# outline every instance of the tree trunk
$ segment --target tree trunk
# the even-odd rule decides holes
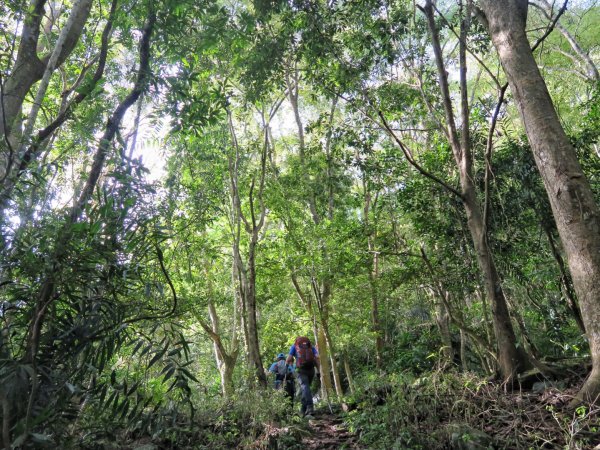
[[[365,230],[367,235],[367,242],[368,250],[370,255],[368,271],[369,283],[371,294],[371,316],[372,330],[375,336],[375,356],[377,368],[381,370],[382,366],[383,340],[379,315],[379,294],[378,289],[379,267],[379,256],[375,245],[376,231],[371,230],[370,213],[371,209],[372,197],[369,188],[369,184],[364,178],[366,176],[363,172],[363,186],[365,200],[363,208]],[[375,204],[377,201],[377,194],[375,197]]]
[[[23,134],[21,147],[24,147],[30,138],[36,122],[38,113],[42,106],[51,77],[57,68],[65,45],[71,33],[71,28],[76,28],[80,32],[88,18],[93,0],[77,0],[72,7],[71,13],[67,22],[63,27],[53,50],[47,63],[33,103],[28,115]],[[23,148],[18,153],[22,154]]]
[[[330,367],[332,371],[337,394],[341,395],[341,384],[338,367],[333,353],[332,340],[327,328],[328,305],[331,294],[332,283],[330,279],[324,279],[320,284],[313,278],[312,285],[318,308],[320,328],[318,334],[318,338],[321,366],[321,378],[324,395],[329,396],[332,389]],[[305,156],[305,141],[304,130],[299,110],[299,70],[295,68],[286,72],[286,80],[289,100],[293,111],[298,133],[299,147],[299,155],[302,166],[306,165]],[[308,199],[309,207],[314,224],[318,225],[321,221],[316,207],[315,188],[310,182],[307,169],[303,173],[303,181],[309,192]],[[328,205],[327,212],[328,218],[332,221],[334,209],[332,186],[328,185]],[[328,165],[328,180],[331,176],[331,162],[329,150],[331,133],[329,133],[326,140],[326,153]],[[332,103],[330,115],[330,129],[337,103],[335,98]],[[327,250],[323,249],[324,260],[326,260]],[[329,361],[327,355],[331,351],[331,361]],[[300,294],[298,286],[296,291]]]
[[[220,369],[221,383],[222,393],[225,398],[231,398],[234,390],[233,375],[235,367],[235,360],[229,358],[225,358],[222,365]]]
[[[318,314],[321,315],[320,309],[315,309],[313,303],[311,295],[302,291],[296,276],[292,272],[291,278],[294,288],[301,302],[305,307],[309,317],[310,317],[313,331],[314,341],[316,343],[319,355],[319,359],[321,363],[320,369],[321,391],[323,399],[327,400],[332,391],[331,370],[332,365],[330,365],[328,342],[326,338],[326,334],[323,331],[323,321],[319,319]],[[331,364],[335,363],[332,357]]]
[[[264,190],[268,147],[268,121],[264,126],[264,145],[261,152],[258,193],[254,194],[255,182],[253,177],[249,192],[250,220],[245,216],[242,210],[238,180],[240,153],[232,117],[228,114],[230,132],[232,144],[235,152],[235,157],[229,156],[230,191],[233,213],[232,221],[233,227],[232,232],[234,257],[240,282],[243,311],[243,325],[249,365],[260,385],[266,387],[267,381],[260,353],[257,318],[256,283],[256,250],[259,239],[259,234],[265,223],[266,209],[262,198]],[[242,220],[244,224],[244,229],[249,238],[248,250],[246,263],[243,262],[240,249],[240,233]],[[254,203],[258,199],[258,208]]]
[[[316,282],[313,282],[313,288],[317,302],[320,326],[320,331],[323,335],[324,342],[331,357],[331,369],[335,384],[337,394],[341,396],[341,386],[338,367],[335,359],[333,343],[328,325],[329,313],[329,304],[332,293],[332,284],[330,279],[326,277],[321,286],[318,286]],[[328,382],[331,386],[331,381]]]
[[[443,367],[450,367],[453,363],[453,358],[454,354],[453,351],[450,327],[450,320],[448,312],[444,306],[443,302],[435,300],[435,291],[432,295],[435,305],[435,317],[442,343],[442,353],[444,360]]]
[[[530,143],[538,169],[542,177],[550,202],[580,305],[582,316],[590,346],[592,361],[592,371],[574,402],[593,401],[600,395],[600,209],[596,203],[588,181],[581,168],[573,148],[560,122],[543,78],[540,73],[530,48],[525,31],[528,4],[526,0],[481,0],[480,4],[486,19],[489,33],[508,79]]]
[[[493,328],[492,321],[489,316],[490,309],[488,305],[487,299],[485,295],[478,286],[475,291],[475,297],[481,302],[483,314],[483,327],[485,331],[485,335],[488,342],[493,342],[492,336],[493,332]],[[465,299],[468,308],[472,307],[473,303],[470,295],[466,294]]]
[[[327,344],[322,328],[319,328],[317,336],[317,341],[320,365],[321,390],[323,395],[324,400],[328,400],[333,391],[330,368],[329,355]]]
[[[355,388],[350,365],[347,357],[344,357],[344,367],[349,386],[350,392],[353,396],[355,393]]]
[[[460,88],[461,112],[461,134],[459,135],[450,93],[448,78],[437,28],[432,0],[428,0],[422,10],[427,18],[438,74],[438,78],[446,120],[446,127],[445,131],[452,149],[455,161],[458,168],[461,188],[461,199],[466,214],[468,227],[474,247],[479,268],[482,274],[486,295],[490,299],[492,310],[492,318],[497,347],[497,360],[500,374],[505,382],[512,383],[517,373],[530,367],[526,355],[517,348],[517,344],[503,290],[490,247],[487,240],[487,227],[477,194],[472,171],[473,167],[470,138],[466,56],[466,35],[470,25],[470,2],[467,2],[466,12],[463,12],[461,2],[461,38],[459,42]]]
[[[587,52],[581,47],[575,37],[562,25],[560,19],[555,25],[570,45],[579,60],[585,67],[587,79],[596,82],[600,80],[600,74],[594,62]],[[552,20],[551,14],[552,14],[553,5],[546,0],[539,0],[542,4],[542,11],[548,20]]]
[[[209,315],[211,322],[212,333],[208,333],[213,341],[213,346],[216,362],[220,373],[222,393],[225,398],[230,398],[233,392],[233,373],[237,360],[238,354],[237,337],[232,335],[231,349],[228,353],[223,343],[220,334],[219,318],[212,298],[212,293],[211,280],[206,269],[209,294],[208,307]],[[200,319],[201,326],[206,329],[204,322]],[[234,318],[234,328],[236,326]],[[234,299],[234,308],[236,307]]]
[[[336,394],[339,398],[343,396],[343,389],[341,383],[341,377],[340,379],[339,371],[335,357],[335,350],[329,329],[328,321],[326,319],[322,324],[322,330],[325,341],[327,345],[328,351],[330,358],[331,366]]]
[[[0,386],[0,402],[2,405],[2,435],[1,442],[6,450],[11,448],[11,442],[10,433],[12,421],[12,412],[10,395],[15,393],[8,388],[9,383],[6,383],[2,386]],[[12,313],[6,311],[3,318],[5,323],[3,325],[0,331],[0,358],[5,361],[8,361],[14,357],[9,350],[8,340],[9,336],[9,330]]]
[[[461,331],[460,329],[460,353],[461,365],[463,372],[467,372],[468,370],[468,361],[467,357],[466,350],[468,344],[467,340],[468,338],[462,329]]]
[[[7,168],[7,172],[4,178],[4,182],[0,184],[0,211],[5,209],[19,178],[31,163],[36,161],[40,155],[44,154],[45,149],[50,147],[55,136],[55,132],[73,113],[77,105],[81,104],[88,96],[103,77],[105,67],[108,54],[110,39],[113,28],[113,24],[117,9],[118,0],[112,0],[109,15],[101,36],[101,43],[96,70],[91,80],[87,84],[86,88],[77,93],[69,102],[69,95],[64,95],[58,114],[47,126],[37,132],[35,136],[29,136],[29,142],[24,141],[19,145],[14,137],[9,140],[16,141],[15,146],[20,145],[22,150],[17,158],[13,158]],[[67,89],[66,83],[64,94],[72,93],[84,83],[86,71],[82,71],[77,81]],[[135,135],[136,137],[139,121],[134,124]],[[138,112],[143,102],[139,101]],[[77,189],[74,199],[79,195]],[[47,28],[52,23],[48,20]],[[77,27],[72,27],[71,30]]]
[[[240,322],[245,355],[249,355],[249,339],[246,308],[245,293],[245,287],[246,283],[245,278],[245,273],[239,247],[239,234],[234,232],[233,235],[232,251],[233,255],[232,274],[232,283],[235,287],[234,291],[237,298],[236,300],[239,305]],[[251,366],[248,356],[245,361],[248,367],[252,367]],[[253,377],[249,384],[253,385]],[[239,220],[234,217],[233,221],[235,224],[235,220]]]
[[[516,344],[517,342],[504,293],[494,260],[485,235],[485,228],[473,184],[472,178],[461,177],[464,198],[463,203],[467,212],[468,227],[471,233],[479,266],[482,272],[486,297],[490,299],[492,311],[492,319],[497,347],[497,357],[500,374],[505,381],[512,383],[516,374],[532,367],[526,355]]]
[[[257,352],[253,345],[253,338],[251,334],[250,314],[248,305],[249,289],[250,291],[247,270],[241,258],[241,253],[239,247],[239,236],[234,236],[233,250],[234,258],[234,269],[238,282],[238,287],[241,310],[241,324],[243,332],[247,368],[249,372],[256,372],[256,362],[255,357]],[[249,385],[254,387],[254,376],[249,377]],[[254,304],[254,320],[253,325],[256,326],[256,305]],[[262,369],[261,371],[266,383],[266,378]],[[254,333],[256,338],[258,333]]]
[[[373,270],[369,272],[369,280],[371,291],[371,320],[373,333],[375,334],[375,351],[376,365],[378,369],[382,369],[383,363],[383,349],[384,345],[379,314],[379,295],[377,281],[378,283],[378,255],[374,252],[372,260]]]
[[[527,351],[531,358],[532,362],[539,359],[540,354],[535,343],[531,338],[528,331],[524,320],[519,311],[515,308],[514,304],[511,304],[512,315],[517,325],[521,335],[525,351]]]
[[[567,305],[572,314],[575,321],[581,332],[585,334],[585,326],[582,319],[580,310],[573,287],[573,284],[565,266],[564,261],[557,247],[551,230],[549,230],[547,226],[542,225],[546,233],[553,256],[559,268],[561,274],[560,281],[567,303]]]
[[[39,58],[37,54],[37,48],[40,31],[40,26],[45,13],[46,0],[31,0],[28,11],[23,21],[23,28],[16,59],[11,75],[5,81],[2,87],[2,108],[0,108],[0,133],[2,149],[2,159],[0,167],[0,178],[4,179],[8,171],[7,166],[13,162],[12,157],[16,156],[9,153],[11,144],[15,146],[19,143],[9,138],[15,127],[15,120],[19,116],[24,98],[33,84],[43,76],[45,65]]]
[[[434,285],[434,295],[436,292],[439,298],[444,307],[444,310],[447,315],[449,320],[457,326],[461,331],[461,332],[471,337],[476,346],[475,347],[486,353],[492,353],[489,336],[487,340],[478,335],[475,331],[469,328],[459,312],[453,312],[450,303],[449,292],[444,288],[443,284],[436,275],[433,267],[423,247],[421,249],[421,255],[432,277]]]
[[[254,368],[256,377],[260,385],[267,387],[267,380],[261,359],[259,343],[257,319],[256,296],[256,278],[255,255],[256,243],[254,239],[250,243],[248,262],[248,284],[246,288],[246,308],[248,331],[248,341],[249,356]]]

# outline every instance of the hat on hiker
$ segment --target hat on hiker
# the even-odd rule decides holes
[[[282,353],[281,353],[277,355],[277,359],[285,359],[285,355]]]

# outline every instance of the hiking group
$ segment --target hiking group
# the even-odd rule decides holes
[[[301,405],[300,412],[302,416],[311,416],[314,412],[313,399],[310,386],[319,367],[319,359],[317,350],[306,336],[297,337],[294,343],[290,348],[287,357],[284,353],[277,354],[277,359],[268,370],[275,375],[274,388],[279,389],[283,388],[293,404],[296,389],[295,382],[297,378],[300,387]]]

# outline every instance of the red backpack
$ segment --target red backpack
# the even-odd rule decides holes
[[[315,363],[315,357],[312,346],[310,341],[307,337],[301,336],[296,339],[294,344],[296,352],[296,367],[300,369],[310,369],[314,367]]]

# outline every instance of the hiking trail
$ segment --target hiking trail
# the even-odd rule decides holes
[[[346,429],[342,418],[334,414],[327,412],[317,412],[314,419],[309,419],[309,423],[311,434],[302,439],[302,443],[307,450],[351,449],[356,450],[363,448],[358,445],[358,437]]]

